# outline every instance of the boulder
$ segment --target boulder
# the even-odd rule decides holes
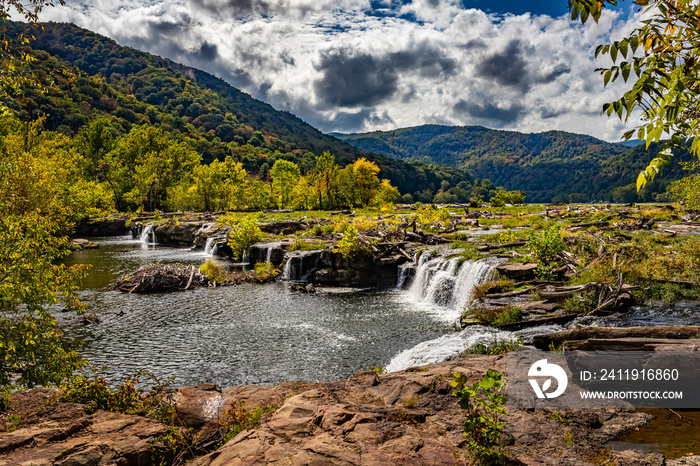
[[[99,411],[91,415],[84,405],[69,403],[57,402],[58,390],[35,389],[13,394],[9,410],[21,419],[15,431],[0,433],[0,465],[49,465],[72,466],[90,465],[99,466],[116,465],[133,466],[159,463],[156,451],[152,447],[153,443],[167,432],[166,426],[159,422],[138,416]]]
[[[126,225],[128,218],[121,216],[112,216],[104,218],[89,218],[76,222],[73,228],[73,236],[78,237],[93,237],[116,236],[121,236],[129,234],[129,229]]]
[[[95,249],[99,248],[99,243],[79,238],[70,240],[69,247],[71,250]]]
[[[512,263],[510,264],[503,264],[496,267],[496,270],[502,275],[508,278],[516,280],[528,280],[534,278],[535,276],[534,272],[538,265],[537,263]]]
[[[192,245],[196,234],[204,224],[204,222],[187,222],[181,221],[179,222],[170,222],[159,226],[154,229],[155,234],[158,243],[165,244],[179,244]]]

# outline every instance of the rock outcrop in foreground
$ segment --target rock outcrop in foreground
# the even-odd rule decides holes
[[[285,465],[442,465],[469,464],[462,434],[464,413],[460,411],[450,385],[451,375],[458,371],[478,381],[488,368],[506,371],[506,357],[472,355],[451,361],[389,374],[362,371],[347,380],[318,384],[287,383],[273,387],[233,387],[219,392],[212,384],[182,388],[176,398],[179,420],[201,432],[217,430],[218,420],[233,400],[245,400],[247,406],[281,405],[278,409],[254,428],[242,432],[217,450],[189,463],[198,466],[271,464]],[[82,405],[59,403],[44,407],[36,400],[39,394],[45,401],[53,396],[50,391],[35,390],[15,395],[14,404],[36,405],[29,408],[35,412],[22,418],[14,432],[0,433],[0,465],[58,464],[63,465],[150,465],[148,445],[166,432],[166,427],[160,423],[135,416],[101,412],[89,416]],[[604,449],[605,443],[624,431],[645,424],[650,415],[632,411],[616,410],[568,410],[556,413],[537,411],[511,410],[508,415],[508,455],[516,464],[539,465],[570,465],[589,464],[601,458],[614,458],[618,466],[663,464],[663,456],[633,451],[614,452]]]

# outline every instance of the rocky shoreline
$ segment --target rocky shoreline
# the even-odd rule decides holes
[[[465,374],[472,380],[479,380],[489,368],[506,372],[506,356],[469,355],[454,360],[387,374],[364,370],[345,380],[312,384],[286,382],[276,386],[240,386],[219,391],[211,384],[181,388],[174,397],[176,424],[192,431],[200,446],[217,437],[219,421],[232,402],[245,402],[249,407],[279,406],[273,413],[215,450],[194,459],[190,464],[198,466],[249,464],[386,465],[442,465],[469,464],[462,431],[464,416],[452,394],[451,377],[454,372]],[[100,411],[90,415],[85,405],[56,402],[57,390],[35,389],[13,394],[11,402],[2,414],[6,432],[0,433],[0,465],[141,465],[155,463],[159,445],[172,429],[162,423],[141,417]],[[660,454],[633,450],[615,451],[606,448],[605,444],[627,430],[638,428],[649,421],[651,415],[631,410],[567,410],[555,413],[538,410],[508,409],[506,451],[511,464],[548,465],[603,464],[630,465],[694,464],[687,459],[668,461]]]

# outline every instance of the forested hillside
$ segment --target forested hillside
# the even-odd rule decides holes
[[[476,177],[484,177],[508,189],[523,189],[527,200],[533,202],[582,202],[599,200],[623,202],[642,200],[655,200],[658,194],[664,192],[668,183],[685,175],[677,163],[690,158],[686,155],[676,158],[674,168],[649,185],[638,195],[634,186],[637,175],[658,152],[660,145],[653,145],[646,151],[643,145],[632,148],[599,140],[591,136],[555,131],[533,134],[488,129],[483,127],[456,127],[428,125],[391,131],[337,136],[364,151],[378,153],[405,160],[439,163],[464,169]]]
[[[46,23],[42,29],[30,29],[35,38],[30,44],[37,60],[32,66],[45,85],[46,92],[28,89],[10,104],[25,121],[46,115],[45,128],[71,136],[78,134],[83,127],[101,117],[108,117],[110,132],[125,135],[135,126],[150,125],[162,129],[166,135],[186,144],[199,153],[206,164],[231,156],[251,174],[263,180],[269,179],[269,171],[279,158],[296,163],[304,174],[315,168],[315,157],[327,151],[333,154],[337,163],[342,167],[364,156],[361,151],[333,137],[322,133],[288,112],[280,112],[207,73],[127,47],[120,46],[115,41],[70,24]],[[366,156],[379,165],[381,177],[387,179],[403,193],[413,194],[429,200],[445,186],[455,187],[460,183],[471,190],[472,178],[461,170],[433,165],[409,163],[379,155]],[[28,27],[23,23],[7,22],[7,35],[13,35]],[[489,194],[493,192],[492,185],[487,184]]]

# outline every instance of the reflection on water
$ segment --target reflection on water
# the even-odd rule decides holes
[[[91,263],[93,267],[81,295],[90,312],[98,315],[102,321],[99,325],[83,326],[73,314],[59,314],[59,323],[72,334],[86,342],[82,352],[91,362],[107,365],[112,379],[116,381],[137,369],[146,369],[160,376],[175,376],[177,386],[213,382],[222,387],[241,384],[273,384],[288,380],[327,381],[349,376],[358,370],[387,365],[394,355],[427,339],[431,339],[450,331],[453,327],[444,308],[414,302],[398,291],[360,291],[311,295],[290,292],[283,284],[258,285],[248,284],[236,286],[141,295],[104,291],[104,285],[150,261],[202,264],[206,259],[205,255],[182,249],[151,247],[143,249],[140,242],[125,238],[99,240],[101,249],[75,253],[72,258],[73,263]]]
[[[695,456],[700,454],[700,438],[697,434],[700,423],[700,411],[694,410],[640,409],[639,411],[655,416],[648,424],[636,430],[630,430],[614,441],[609,443],[605,446],[617,451],[631,449],[660,453],[664,454],[669,459],[678,458],[688,455]]]

